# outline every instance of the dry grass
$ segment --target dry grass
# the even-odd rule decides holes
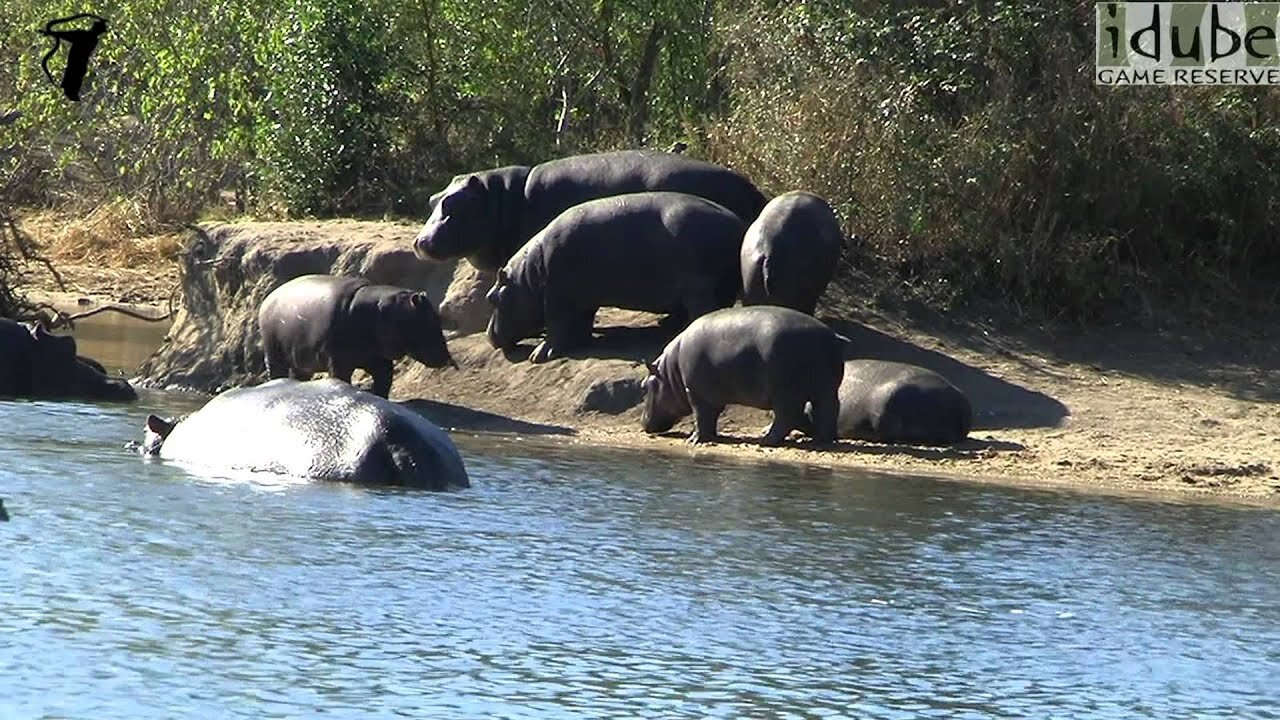
[[[21,214],[22,228],[31,236],[36,251],[55,266],[65,285],[59,285],[54,275],[33,266],[23,290],[51,292],[67,291],[108,301],[166,304],[179,278],[179,260],[184,246],[184,233],[157,222],[141,203],[118,201],[99,206],[86,215],[74,215],[64,210],[27,211]]]
[[[154,219],[140,202],[116,201],[96,208],[87,215],[73,216],[61,211],[39,211],[25,214],[22,219],[24,229],[33,237],[40,253],[57,265],[88,265],[109,269],[125,269],[166,271],[175,265],[182,251],[183,234],[163,226]]]

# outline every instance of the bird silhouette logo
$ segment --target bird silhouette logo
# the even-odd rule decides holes
[[[73,16],[52,20],[39,33],[54,40],[53,45],[43,59],[41,64],[46,75],[51,83],[60,85],[67,98],[73,101],[79,101],[82,84],[88,69],[89,59],[98,44],[100,36],[107,32],[107,19],[91,13],[81,13]],[[68,43],[65,65],[61,82],[55,79],[49,68],[49,62],[57,52],[64,41]],[[95,20],[89,29],[55,29],[55,27],[90,18]]]

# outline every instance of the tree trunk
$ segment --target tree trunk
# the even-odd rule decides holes
[[[665,34],[665,28],[656,20],[651,27],[645,42],[638,66],[630,86],[628,95],[629,109],[627,127],[632,143],[638,147],[642,144],[649,114],[648,96],[655,72],[662,40]]]

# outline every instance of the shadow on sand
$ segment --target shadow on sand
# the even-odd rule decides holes
[[[930,369],[942,375],[967,394],[974,407],[974,430],[991,430],[1019,428],[1057,427],[1070,412],[1065,405],[1052,397],[993,376],[982,370],[943,354],[894,337],[854,321],[824,317],[823,321],[853,342],[845,359],[876,359],[908,363]],[[596,326],[590,346],[568,353],[567,357],[575,359],[605,359],[641,362],[655,359],[676,332],[674,328],[649,323],[641,325],[618,325],[633,318],[620,314],[607,319],[611,324]],[[503,352],[510,362],[525,362],[540,339],[525,341]]]
[[[846,358],[872,359],[908,363],[935,371],[954,384],[968,396],[974,408],[974,430],[1049,427],[1057,427],[1070,411],[1061,402],[1045,394],[1025,388],[993,376],[984,371],[945,355],[896,338],[856,322],[830,318],[822,318],[834,329],[853,341]]]
[[[781,446],[791,448],[836,453],[853,453],[869,455],[904,455],[925,460],[936,460],[951,459],[955,460],[976,459],[1000,452],[1014,452],[1024,450],[1025,446],[1019,443],[995,440],[983,440],[971,438],[951,446],[923,446],[876,443],[858,440],[838,440],[834,445],[818,446],[808,439],[793,433]],[[721,434],[713,444],[738,446],[759,446],[759,436],[732,436]],[[685,438],[686,434],[674,431],[659,434],[669,438]]]
[[[418,398],[401,401],[404,406],[418,413],[439,426],[451,430],[469,430],[530,435],[572,435],[577,433],[574,429],[561,426],[528,422],[507,417],[502,415],[437,401]]]

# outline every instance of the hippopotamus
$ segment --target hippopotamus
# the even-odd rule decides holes
[[[602,306],[671,314],[681,326],[688,320],[732,304],[740,289],[736,254],[746,225],[732,212],[706,199],[679,193],[657,192],[624,195],[589,201],[568,209],[537,234],[501,269],[487,297],[493,308],[487,335],[493,347],[506,349],[546,328],[546,338],[529,357],[531,362],[543,362],[590,342],[595,312]]]
[[[809,192],[795,191],[779,196],[770,201],[747,230],[740,253],[744,305],[770,304],[783,306],[813,315],[819,298],[834,275],[843,244],[843,236],[834,211],[824,199]]]
[[[879,442],[924,445],[949,445],[964,440],[973,425],[971,404],[965,394],[936,372],[909,364],[877,360],[860,359],[846,361],[839,391],[838,435],[842,438],[869,440]]]
[[[141,453],[204,467],[277,473],[308,479],[440,490],[470,486],[463,460],[447,433],[408,407],[363,391],[333,377],[314,381],[275,379],[257,386],[232,389],[217,396],[191,415],[176,421],[148,415]]]
[[[808,314],[778,306],[761,305],[718,310],[698,318],[668,344],[655,362],[648,364],[649,375],[644,382],[645,397],[642,408],[642,428],[650,434],[668,431],[678,419],[693,412],[696,426],[689,440],[693,443],[711,442],[717,438],[717,419],[727,404],[739,404],[773,411],[774,421],[760,440],[761,445],[779,445],[794,428],[803,431],[821,445],[835,441],[839,389],[843,371],[842,353],[848,340]],[[806,415],[806,404],[812,407],[812,421]]]
[[[272,291],[261,303],[258,316],[268,373],[273,378],[310,379],[314,372],[321,371],[349,383],[355,368],[365,369],[373,378],[373,393],[386,398],[393,382],[393,362],[406,354],[427,366],[436,368],[455,365],[444,338],[436,310],[426,294],[391,286],[375,285],[362,278],[321,275],[305,275],[290,280]]]
[[[137,393],[128,382],[109,378],[101,364],[94,360],[78,355],[74,337],[50,334],[40,322],[30,327],[8,319],[0,319],[0,396],[46,399],[75,399],[129,402],[137,399]]]
[[[530,167],[513,166],[459,176],[448,185],[415,241],[415,252],[424,259],[439,260],[464,257],[479,270],[497,271],[531,238],[570,207],[595,199],[638,192],[661,191],[685,193],[709,199],[737,215],[745,224],[753,221],[765,204],[765,198],[747,178],[732,170],[672,153],[650,151],[619,151],[567,157]]]

